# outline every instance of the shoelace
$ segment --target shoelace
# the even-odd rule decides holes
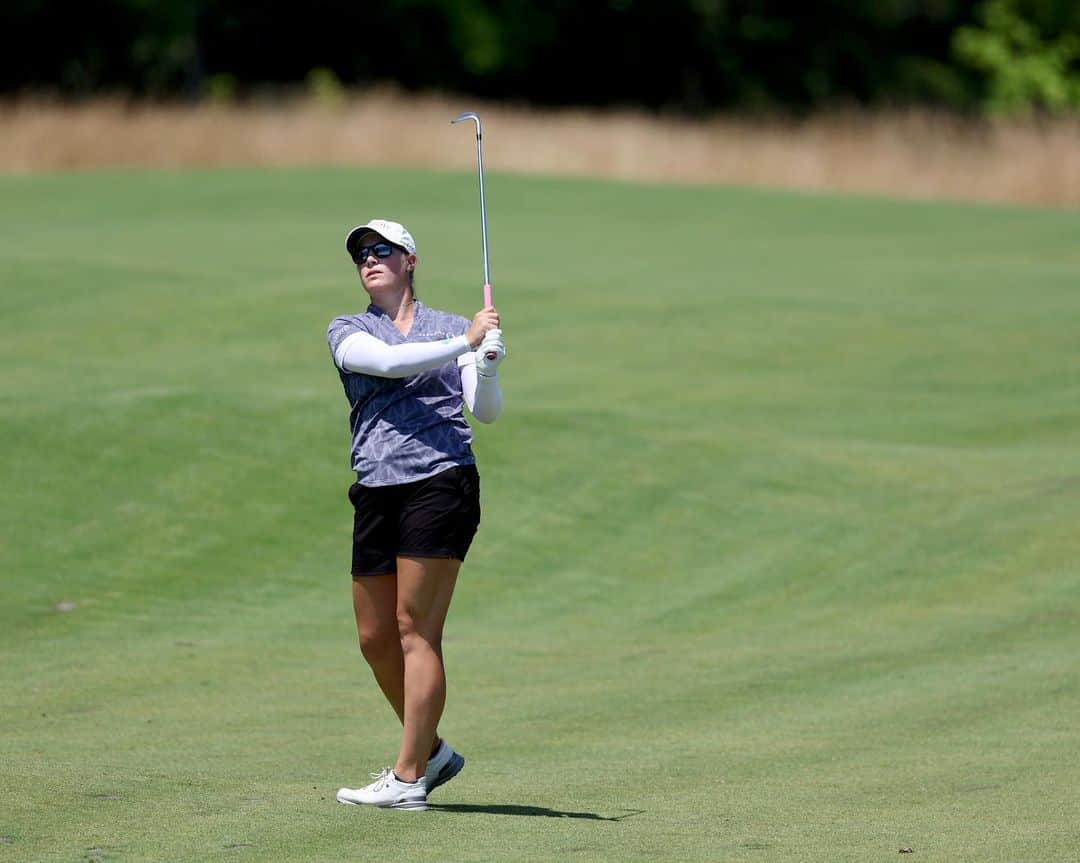
[[[390,782],[393,776],[391,767],[387,767],[378,772],[373,772],[368,774],[376,780],[369,786],[374,791],[378,791],[387,786]]]

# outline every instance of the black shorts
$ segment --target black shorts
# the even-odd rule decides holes
[[[464,561],[480,521],[479,476],[475,465],[453,467],[426,479],[401,485],[370,487],[355,483],[349,489],[349,498],[355,510],[354,519],[352,562],[352,576],[396,573],[396,556],[445,558]]]

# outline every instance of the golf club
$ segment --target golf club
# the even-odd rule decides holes
[[[483,295],[485,308],[493,305],[490,273],[487,228],[482,155],[482,133],[481,120],[475,112],[465,112],[449,122],[453,125],[471,119],[476,123],[477,154],[481,216],[484,274],[484,282]],[[494,353],[488,353],[487,358],[494,359]]]

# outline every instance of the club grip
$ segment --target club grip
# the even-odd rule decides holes
[[[493,305],[492,296],[492,286],[489,284],[485,284],[483,289],[484,293],[484,308],[489,307]],[[486,359],[491,360],[495,359],[496,355],[495,352],[487,352],[485,355]]]

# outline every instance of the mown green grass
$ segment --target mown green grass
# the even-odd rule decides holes
[[[431,304],[471,315],[480,300],[479,220],[473,176],[384,171],[113,173],[0,180],[0,693],[0,861],[337,861],[342,859],[700,861],[888,861],[909,845],[920,860],[1071,860],[1080,856],[1080,670],[1080,217],[1066,213],[489,177],[493,277],[511,355],[502,372],[507,408],[496,426],[477,430],[485,516],[452,610],[446,638],[452,694],[442,730],[469,758],[465,773],[431,799],[442,807],[424,816],[339,807],[333,791],[392,761],[398,733],[356,649],[349,602],[346,405],[323,342],[328,319],[366,305],[340,245],[347,227],[376,215],[405,220],[421,245],[420,296]]]

